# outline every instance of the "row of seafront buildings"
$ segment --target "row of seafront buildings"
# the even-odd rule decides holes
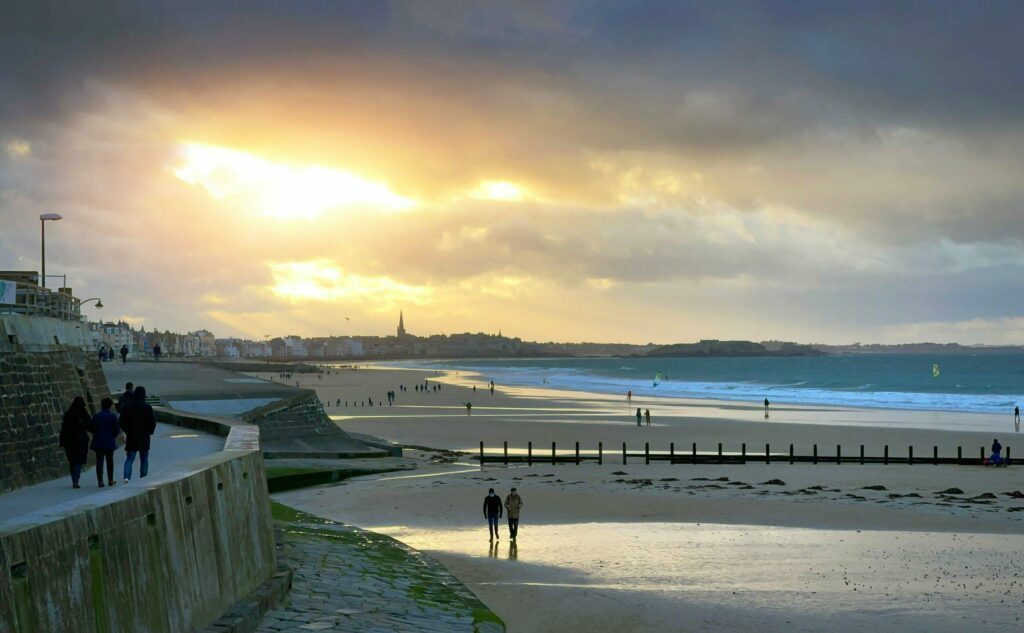
[[[240,358],[354,358],[363,357],[386,358],[433,357],[512,356],[521,354],[530,347],[518,338],[506,337],[500,334],[469,333],[420,337],[408,334],[404,327],[404,319],[401,314],[396,336],[338,336],[305,338],[292,335],[259,341],[236,338],[217,339],[214,334],[204,329],[184,334],[141,327],[137,330],[125,321],[90,324],[97,350],[105,348],[117,351],[126,345],[131,356],[149,356],[158,344],[164,356]]]
[[[156,329],[148,331],[142,326],[137,331],[126,321],[116,322],[89,322],[89,327],[92,333],[94,344],[97,350],[104,349],[119,351],[123,346],[128,348],[130,355],[151,354],[156,346],[160,346],[162,354],[170,356],[218,356],[218,346],[214,334],[204,329],[183,334],[169,331],[162,332]]]

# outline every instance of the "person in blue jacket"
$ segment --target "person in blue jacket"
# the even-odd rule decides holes
[[[101,410],[94,415],[90,422],[89,429],[92,434],[91,447],[96,456],[96,474],[99,488],[104,487],[104,462],[106,465],[107,483],[111,486],[115,485],[113,455],[117,447],[117,438],[121,432],[118,423],[118,416],[112,411],[113,403],[112,399],[108,397],[101,400]]]

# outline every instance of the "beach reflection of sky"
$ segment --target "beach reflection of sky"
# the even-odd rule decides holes
[[[505,538],[495,545],[488,541],[485,528],[446,530],[393,527],[373,527],[414,547],[440,556],[461,557],[477,567],[476,585],[537,586],[664,594],[682,605],[698,603],[708,606],[727,601],[732,609],[738,601],[747,609],[845,614],[863,618],[898,616],[930,619],[942,610],[952,621],[1012,625],[1021,611],[1016,559],[1024,543],[1024,537],[1012,535],[815,530],[755,526],[661,523],[593,523],[562,525],[522,525],[518,545],[513,551]]]

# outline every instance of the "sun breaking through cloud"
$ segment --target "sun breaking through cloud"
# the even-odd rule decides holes
[[[243,151],[196,143],[185,143],[180,150],[180,163],[174,170],[175,176],[188,184],[201,186],[218,200],[238,198],[254,204],[262,215],[283,219],[314,219],[326,211],[351,207],[363,207],[384,211],[397,211],[413,207],[417,202],[393,192],[384,184],[366,179],[350,172],[318,165],[295,166],[273,162]]]

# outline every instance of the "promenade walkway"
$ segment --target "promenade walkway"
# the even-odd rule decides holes
[[[112,488],[98,489],[93,466],[82,473],[80,490],[71,488],[70,474],[58,479],[19,489],[0,495],[0,529],[11,519],[42,509],[60,504],[71,503],[92,507],[106,503],[105,498],[121,498],[123,494],[111,495],[112,491],[125,487],[123,476],[124,451],[122,447],[115,452],[115,477],[118,483]],[[152,439],[149,476],[153,476],[196,458],[221,451],[224,445],[224,438],[177,426],[159,423]],[[132,482],[127,488],[145,486],[145,480],[138,477],[138,460],[137,458]],[[72,511],[75,506],[69,506],[67,510]]]
[[[278,400],[294,396],[298,391],[292,386],[256,379],[200,362],[161,361],[129,361],[126,365],[118,361],[102,363],[111,392],[118,395],[128,381],[145,386],[149,394],[160,397],[162,401],[177,409],[204,415],[212,415],[224,417],[236,417],[244,412]]]

